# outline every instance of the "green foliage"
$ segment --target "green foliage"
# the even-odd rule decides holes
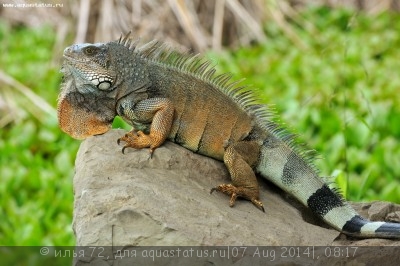
[[[294,43],[275,25],[270,23],[264,27],[269,39],[265,44],[235,51],[209,55],[218,59],[220,70],[233,72],[237,78],[246,77],[247,83],[259,88],[263,102],[274,104],[282,120],[286,122],[294,132],[300,133],[305,143],[319,152],[325,159],[315,161],[322,174],[333,176],[348,199],[357,201],[386,200],[400,203],[400,167],[396,164],[400,154],[400,115],[398,90],[400,83],[399,68],[400,25],[399,14],[386,14],[370,17],[352,12],[323,9],[308,10],[300,16],[311,26],[304,26],[292,21],[290,25],[304,44],[304,49]],[[0,245],[74,245],[74,240],[71,228],[73,201],[72,181],[74,160],[79,143],[60,131],[55,116],[42,115],[38,118],[27,111],[29,102],[21,95],[14,100],[24,102],[17,111],[22,114],[14,123],[0,129],[0,222]],[[55,107],[61,76],[58,72],[59,60],[52,57],[55,35],[50,28],[31,29],[21,28],[11,29],[0,23],[0,50],[5,51],[0,58],[1,69],[30,88]],[[113,127],[126,127],[120,119],[115,119]],[[61,51],[55,51],[57,56],[61,56]]]
[[[25,103],[19,107],[24,109],[12,109],[22,114],[18,121],[4,128],[0,128],[0,176],[1,180],[0,193],[0,245],[74,245],[71,224],[73,201],[72,181],[74,160],[79,143],[60,132],[55,116],[42,115],[39,120],[25,110],[26,105],[33,104],[15,91],[11,90],[15,101]],[[48,28],[34,29],[19,28],[11,30],[0,23],[0,50],[5,51],[0,58],[0,65],[3,71],[25,84],[55,107],[61,75],[50,65],[55,34]]]

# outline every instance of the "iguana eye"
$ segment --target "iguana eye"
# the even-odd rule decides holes
[[[87,55],[94,55],[98,49],[96,47],[92,46],[87,46],[89,47],[85,47],[83,50],[83,52]]]

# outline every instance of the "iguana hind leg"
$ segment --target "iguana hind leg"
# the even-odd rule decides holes
[[[122,140],[126,143],[122,150],[122,152],[129,147],[137,149],[150,148],[150,153],[152,154],[156,148],[160,146],[167,138],[170,132],[172,124],[174,112],[174,108],[172,102],[166,98],[152,98],[141,101],[133,107],[129,105],[123,106],[124,108],[123,112],[126,117],[138,124],[142,122],[145,123],[151,121],[150,132],[146,135],[142,130],[137,131],[134,129],[130,131],[122,137],[118,139],[118,145]]]
[[[212,189],[211,188],[211,193],[216,190],[231,196],[229,205],[233,208],[237,197],[241,197],[251,201],[254,205],[264,211],[265,211],[262,203],[259,199],[259,186],[254,172],[252,167],[257,163],[260,149],[258,143],[251,141],[240,141],[227,147],[224,154],[224,162],[230,174],[232,180],[232,184],[222,184]]]

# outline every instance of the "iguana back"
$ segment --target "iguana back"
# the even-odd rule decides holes
[[[319,176],[317,171],[308,158],[296,146],[293,136],[272,121],[271,114],[265,106],[256,103],[253,93],[247,88],[238,86],[237,82],[230,81],[230,75],[226,74],[215,76],[215,70],[208,61],[167,49],[165,45],[153,42],[139,48],[132,44],[128,34],[116,42],[74,45],[65,49],[63,66],[64,80],[59,99],[58,109],[60,128],[77,139],[106,132],[109,128],[114,117],[120,114],[134,129],[118,140],[126,143],[123,149],[130,147],[140,149],[149,147],[151,155],[167,138],[195,152],[224,161],[232,180],[232,184],[223,184],[211,189],[230,195],[230,206],[233,206],[237,197],[245,198],[264,211],[263,205],[259,199],[259,189],[255,173],[273,182],[296,198],[334,228],[347,234],[362,237],[400,238],[400,225],[395,223],[371,222],[358,215],[338,193],[330,188]]]

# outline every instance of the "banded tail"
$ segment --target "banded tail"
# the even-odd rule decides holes
[[[260,162],[256,170],[265,178],[271,181],[284,190],[296,198],[313,212],[324,220],[328,224],[337,230],[347,235],[363,238],[389,238],[396,239],[400,238],[400,223],[374,222],[368,220],[360,216],[336,191],[331,189],[318,175],[316,170],[303,158],[285,143],[276,139],[270,136],[263,144],[261,149]]]

